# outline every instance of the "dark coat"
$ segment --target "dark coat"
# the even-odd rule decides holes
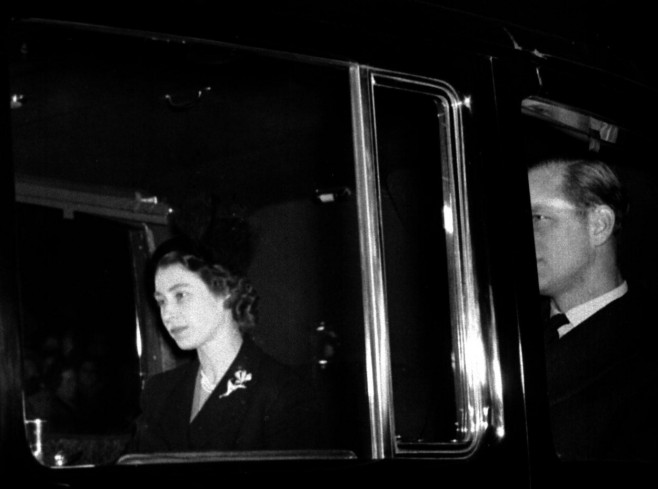
[[[657,346],[653,342],[656,320],[654,315],[644,315],[648,304],[630,292],[614,301],[561,338],[546,344],[547,383],[552,428],[556,451],[564,460],[621,460],[626,459],[656,461],[656,427],[652,420],[656,397],[656,354],[650,350]]]
[[[136,440],[132,448],[138,452],[161,452],[176,451],[286,449],[314,448],[317,431],[313,391],[288,367],[281,364],[266,354],[246,337],[239,353],[227,372],[191,423],[190,419],[199,362],[195,360],[169,371],[156,375],[147,381],[142,396],[142,413],[137,424]],[[240,373],[251,374],[251,378],[243,383],[244,388],[238,388],[225,396],[229,382],[238,379]]]

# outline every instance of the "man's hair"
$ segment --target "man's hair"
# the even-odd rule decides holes
[[[605,205],[611,208],[615,215],[614,234],[618,234],[629,211],[629,201],[625,190],[616,171],[609,165],[599,159],[582,159],[554,158],[541,161],[532,165],[530,169],[541,168],[561,168],[563,178],[562,183],[562,189],[567,199],[579,208],[584,211],[598,205]]]

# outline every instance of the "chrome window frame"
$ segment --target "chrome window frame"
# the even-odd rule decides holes
[[[361,240],[364,308],[372,457],[376,459],[398,456],[431,456],[435,458],[466,458],[476,452],[491,429],[497,439],[504,435],[502,385],[496,339],[496,330],[491,301],[480,305],[481,285],[477,279],[470,222],[463,134],[462,111],[470,107],[470,98],[460,98],[455,89],[443,81],[419,77],[354,64],[350,67],[355,155]],[[456,358],[456,391],[461,439],[443,443],[406,443],[402,447],[396,443],[389,341],[389,328],[386,306],[386,288],[382,244],[381,205],[378,187],[375,87],[384,87],[426,95],[438,101],[444,109],[445,141],[441,141],[442,154],[443,218],[454,224],[446,229],[446,239],[453,339]],[[485,307],[490,314],[483,315]]]

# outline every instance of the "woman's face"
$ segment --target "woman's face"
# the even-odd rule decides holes
[[[154,297],[159,306],[162,319],[165,327],[180,348],[186,350],[196,349],[219,337],[220,333],[232,325],[232,313],[230,309],[225,308],[225,297],[214,294],[197,274],[190,271],[181,264],[174,264],[157,270],[155,277],[155,290]]]

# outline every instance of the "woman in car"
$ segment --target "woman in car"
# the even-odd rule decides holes
[[[152,256],[154,293],[165,329],[182,350],[196,350],[196,360],[149,378],[142,394],[142,413],[138,420],[134,450],[140,452],[223,450],[293,449],[315,447],[315,407],[311,392],[290,367],[285,366],[263,352],[250,337],[249,332],[257,323],[256,307],[258,298],[254,289],[247,279],[221,263],[212,249],[200,242],[177,236],[161,245]]]

